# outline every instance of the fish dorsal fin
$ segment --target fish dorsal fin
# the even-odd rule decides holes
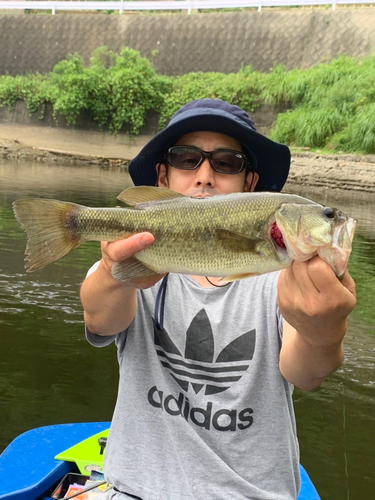
[[[263,239],[255,237],[251,237],[225,229],[218,229],[215,231],[221,245],[227,250],[234,252],[248,252],[256,254],[258,253],[256,247],[256,245]]]
[[[117,200],[118,199],[127,205],[132,206],[136,206],[140,204],[155,201],[169,200],[184,197],[184,195],[171,190],[167,188],[163,188],[150,186],[134,186],[126,189],[117,196]]]

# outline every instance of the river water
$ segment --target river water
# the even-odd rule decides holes
[[[103,349],[92,348],[84,339],[82,315],[78,292],[87,268],[100,257],[99,243],[88,242],[61,261],[33,274],[25,274],[23,264],[26,237],[14,218],[11,205],[15,199],[27,197],[54,198],[94,206],[116,206],[116,194],[131,184],[128,175],[120,169],[108,169],[95,166],[61,166],[27,162],[13,163],[0,160],[0,438],[0,451],[18,434],[34,427],[59,423],[110,420],[115,403],[118,375],[116,355],[114,345]],[[299,190],[301,194],[328,205],[338,207],[359,220],[349,267],[357,284],[358,304],[351,316],[346,341],[345,364],[317,389],[308,393],[296,390],[294,397],[301,451],[301,460],[315,484],[323,500],[366,500],[375,498],[375,205],[371,199],[363,199],[350,194],[339,196],[329,191],[313,193]]]

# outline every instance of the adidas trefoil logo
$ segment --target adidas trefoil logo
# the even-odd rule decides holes
[[[154,336],[157,353],[163,366],[177,382],[184,392],[188,392],[190,384],[196,394],[203,390],[205,395],[211,395],[225,391],[234,383],[240,380],[243,374],[248,368],[254,353],[255,347],[256,333],[254,329],[241,335],[225,347],[214,360],[214,339],[211,325],[205,310],[201,309],[192,321],[187,331],[185,353],[181,353],[169,336],[165,329],[159,330],[154,323]]]

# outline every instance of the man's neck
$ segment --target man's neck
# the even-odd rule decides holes
[[[215,286],[222,286],[221,278],[215,277],[208,277],[208,279],[204,276],[192,276],[192,278],[196,281],[204,288],[211,288]]]

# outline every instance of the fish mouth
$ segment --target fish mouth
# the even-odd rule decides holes
[[[349,257],[352,249],[352,243],[354,236],[357,223],[355,219],[346,216],[343,221],[332,228],[331,239],[325,243],[319,244],[310,242],[308,235],[301,231],[298,238],[292,239],[283,226],[279,227],[276,223],[271,224],[270,236],[278,252],[286,247],[286,251],[292,260],[303,261],[309,260],[315,255],[317,255],[330,266],[338,278],[341,280],[348,266]]]
[[[352,250],[352,244],[357,224],[356,220],[348,217],[345,223],[336,227],[333,232],[332,243],[332,247],[323,247],[317,250],[318,255],[330,265],[339,279],[342,279],[348,265],[349,258]]]

